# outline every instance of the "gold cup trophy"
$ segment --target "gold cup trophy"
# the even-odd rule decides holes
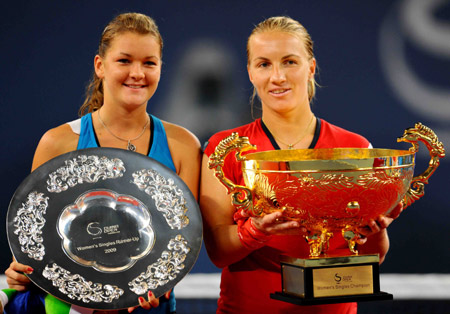
[[[445,155],[444,147],[433,131],[418,122],[413,128],[408,128],[397,141],[412,143],[410,150],[347,148],[278,150],[241,154],[256,149],[247,138],[234,133],[221,141],[209,159],[209,167],[231,195],[233,204],[237,210],[244,210],[251,216],[259,216],[278,211],[283,212],[283,220],[296,220],[308,230],[306,238],[310,249],[309,255],[304,258],[280,256],[282,283],[281,292],[272,293],[270,298],[301,305],[324,304],[355,301],[388,300],[393,298],[392,294],[380,291],[378,254],[359,256],[356,245],[358,237],[357,228],[366,225],[368,221],[382,215],[389,216],[398,203],[402,202],[404,209],[424,195],[424,186]],[[224,159],[233,152],[241,163],[245,186],[237,185],[223,175]],[[419,141],[424,143],[429,151],[431,159],[428,168],[420,175],[414,177],[415,156],[419,148]],[[327,253],[330,237],[339,232],[347,242],[349,251],[341,256],[331,256]]]

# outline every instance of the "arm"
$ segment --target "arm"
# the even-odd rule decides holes
[[[201,150],[200,143],[196,136],[186,129],[174,124],[169,123],[164,121],[163,123],[166,131],[169,147],[176,170],[177,174],[187,185],[197,200],[198,198],[199,180],[201,157]]]
[[[204,238],[205,244],[209,257],[216,266],[221,268],[236,262],[244,258],[253,251],[243,246],[238,234],[238,227],[233,218],[235,210],[231,202],[231,197],[227,194],[226,190],[215,176],[213,170],[208,168],[209,156],[203,155],[200,188],[200,207],[202,211],[204,227]],[[258,230],[268,236],[279,234],[299,234],[305,231],[296,221],[282,222],[276,220],[281,217],[281,213],[277,212],[261,217],[252,217],[252,224]]]
[[[231,199],[224,188],[214,175],[213,171],[208,168],[208,157],[203,155],[200,186],[200,192],[199,201],[202,212],[204,228],[204,238],[205,244],[209,257],[216,266],[221,268],[238,261],[247,256],[250,252],[240,242],[237,231],[237,227],[233,219],[234,209],[231,203]]]
[[[47,161],[57,156],[75,149],[78,141],[78,136],[73,133],[69,125],[65,124],[50,130],[45,133],[41,139],[38,145],[33,159],[32,170],[33,171]],[[33,269],[27,265],[19,263],[13,259],[13,261],[5,272],[9,288],[15,289],[19,291],[27,290],[31,280],[26,276],[21,273],[32,274]]]
[[[399,203],[392,211],[388,216],[381,216],[374,220],[370,220],[367,226],[362,227],[357,229],[363,237],[358,242],[361,246],[357,247],[361,254],[374,254],[378,253],[380,256],[380,264],[383,262],[388,251],[390,246],[389,239],[387,231],[387,227],[399,216],[403,209],[402,203]]]

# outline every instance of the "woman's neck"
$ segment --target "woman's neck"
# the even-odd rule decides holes
[[[97,112],[101,117],[102,120],[110,127],[116,128],[121,131],[126,130],[130,131],[130,129],[137,128],[141,128],[148,120],[148,114],[146,111],[146,105],[144,105],[130,109],[124,107],[112,106],[105,103]]]
[[[314,115],[308,106],[308,108],[302,112],[298,112],[295,114],[282,114],[271,112],[263,111],[262,120],[274,138],[282,149],[291,148],[307,148],[314,136],[314,132],[316,124],[316,120]]]

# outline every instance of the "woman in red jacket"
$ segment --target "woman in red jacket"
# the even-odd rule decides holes
[[[303,237],[306,230],[295,221],[279,222],[281,213],[277,212],[261,217],[246,217],[232,206],[230,196],[208,167],[208,158],[214,151],[219,142],[233,132],[249,138],[250,143],[257,146],[257,150],[350,147],[368,148],[371,144],[364,137],[333,125],[315,116],[311,109],[310,103],[314,96],[316,84],[314,78],[316,67],[316,60],[313,53],[313,43],[307,31],[299,22],[287,17],[272,17],[262,22],[255,27],[248,40],[247,47],[247,66],[249,77],[262,104],[262,117],[249,124],[230,130],[220,132],[211,137],[204,153],[201,180],[200,203],[204,219],[205,242],[208,253],[215,265],[223,269],[222,274],[220,296],[217,313],[355,313],[357,308],[356,303],[350,303],[310,306],[300,306],[271,299],[269,294],[281,289],[281,283],[279,255],[295,256],[309,254],[309,248]],[[393,219],[385,217],[381,217],[360,230],[366,237],[360,240],[358,249],[362,253],[379,253],[381,262],[389,249],[389,241],[386,228]],[[244,185],[240,163],[231,155],[226,158],[223,169],[225,176],[240,185]],[[347,248],[347,244],[342,237],[336,236],[331,239],[329,252]]]

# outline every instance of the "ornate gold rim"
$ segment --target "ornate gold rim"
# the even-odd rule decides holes
[[[247,171],[251,171],[261,173],[299,173],[297,172],[306,173],[325,173],[340,172],[338,173],[345,172],[350,172],[363,171],[372,170],[395,169],[408,168],[415,165],[412,163],[403,165],[399,166],[394,166],[372,167],[368,167],[364,168],[364,167],[349,169],[324,170],[303,170],[305,169],[299,170],[266,170],[251,168],[243,168]]]
[[[251,153],[242,156],[243,160],[267,161],[274,162],[304,161],[323,160],[341,160],[381,158],[388,158],[397,157],[412,156],[416,153],[408,150],[385,149],[373,148],[324,148],[320,149],[308,149],[286,150],[275,150]]]

